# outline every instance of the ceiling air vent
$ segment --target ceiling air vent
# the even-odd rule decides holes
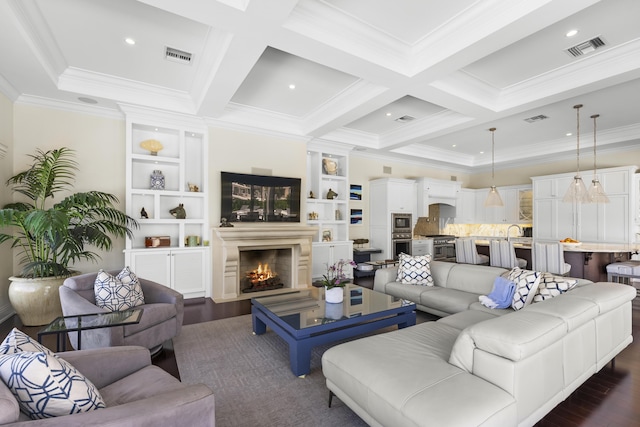
[[[167,46],[165,52],[165,59],[184,64],[190,64],[192,59],[192,54],[188,52],[173,48]]]
[[[525,119],[523,120],[529,123],[533,123],[544,120],[549,118],[550,117],[540,114],[542,115],[539,115],[531,117]]]
[[[574,57],[578,57],[588,53],[590,53],[601,47],[605,46],[604,40],[599,36],[589,40],[581,43],[566,50],[570,55]]]
[[[415,119],[416,118],[408,115],[404,115],[404,116],[399,117],[394,120],[403,123],[411,121]]]

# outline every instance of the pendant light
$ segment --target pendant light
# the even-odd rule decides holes
[[[588,192],[580,174],[580,128],[579,111],[583,106],[581,103],[572,107],[576,109],[577,125],[577,148],[576,152],[577,162],[577,171],[563,199],[563,202],[584,203],[589,203]]]
[[[599,113],[591,116],[593,120],[593,132],[594,142],[593,147],[594,155],[593,153],[594,160],[593,175],[592,184],[588,191],[588,196],[591,203],[609,203],[609,199],[606,195],[602,186],[597,177],[596,172],[597,171],[596,166],[596,120],[599,116]]]
[[[492,143],[492,184],[484,204],[485,207],[499,207],[504,206],[502,199],[495,185],[494,178],[494,154],[495,148],[494,133],[497,128],[490,128]]]

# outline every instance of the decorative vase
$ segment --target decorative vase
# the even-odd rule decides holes
[[[153,170],[153,171],[150,177],[150,188],[156,190],[164,190],[165,186],[165,178],[161,170]]]
[[[8,292],[9,299],[24,326],[39,326],[46,325],[56,318],[62,316],[62,312],[59,293],[59,289],[62,285],[67,276],[55,276],[57,277],[35,278],[9,277],[11,282]]]
[[[325,301],[328,303],[341,303],[343,302],[344,294],[344,288],[340,287],[334,287],[330,289],[325,288]]]

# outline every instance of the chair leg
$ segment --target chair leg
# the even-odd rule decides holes
[[[332,404],[332,401],[334,394],[330,389],[329,392],[328,407],[330,408]]]

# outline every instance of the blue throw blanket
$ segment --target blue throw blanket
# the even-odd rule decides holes
[[[481,304],[491,308],[507,308],[511,306],[516,287],[515,283],[503,277],[500,276],[495,279],[493,289],[491,293],[485,297],[480,297]]]

